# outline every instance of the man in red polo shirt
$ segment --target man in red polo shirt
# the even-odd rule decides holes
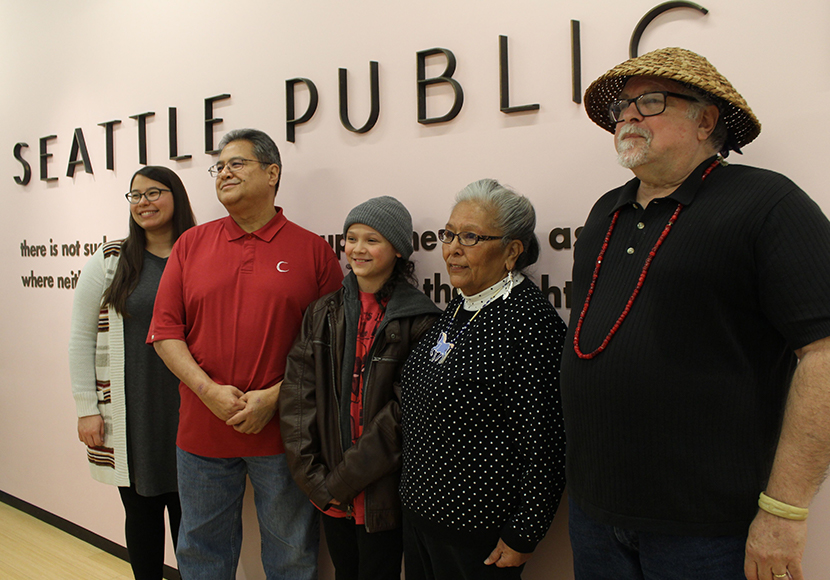
[[[170,255],[156,298],[153,322],[148,340],[180,381],[181,401],[177,448],[179,490],[182,506],[182,521],[176,556],[183,578],[234,579],[241,545],[241,510],[247,474],[253,484],[262,540],[262,559],[267,578],[316,579],[318,535],[316,513],[293,482],[285,461],[276,408],[287,353],[300,327],[305,307],[315,299],[340,287],[343,272],[331,249],[321,238],[289,221],[274,203],[281,175],[279,149],[267,135],[251,128],[229,132],[222,140],[219,162],[208,170],[216,179],[216,194],[230,216],[193,228],[181,236]]]

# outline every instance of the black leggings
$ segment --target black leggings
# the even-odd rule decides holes
[[[485,565],[484,562],[498,543],[499,537],[498,529],[492,531],[491,537],[485,541],[481,538],[457,544],[450,543],[419,527],[409,519],[404,516],[403,529],[406,580],[520,580],[524,566],[499,568],[495,564]]]
[[[353,519],[337,518],[323,514],[323,526],[330,555],[335,568],[335,580],[400,580],[402,564],[402,532],[400,528],[387,531],[369,533],[365,531],[365,526],[355,524]]]
[[[165,530],[164,523],[164,510],[167,509],[174,549],[177,543],[178,531],[181,518],[181,510],[178,493],[173,492],[151,497],[142,496],[137,493],[134,486],[129,487],[118,487],[126,513],[125,528],[126,541],[131,566],[136,580],[161,580],[163,576]]]

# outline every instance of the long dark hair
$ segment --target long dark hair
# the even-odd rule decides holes
[[[130,212],[128,237],[121,244],[119,261],[111,284],[105,291],[102,300],[102,306],[110,305],[121,317],[128,317],[126,310],[126,301],[137,285],[143,265],[146,236],[144,229],[137,224]],[[196,225],[189,199],[184,185],[176,173],[168,168],[160,166],[145,166],[136,171],[130,182],[130,190],[136,176],[140,175],[164,185],[170,189],[174,202],[173,223],[173,241],[175,242],[184,231]]]
[[[399,283],[408,283],[417,287],[417,280],[414,275],[415,265],[413,261],[398,257],[394,265],[392,273],[381,288],[375,293],[375,297],[380,305],[391,297],[395,287]]]

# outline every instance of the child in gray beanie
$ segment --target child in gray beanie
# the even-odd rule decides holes
[[[321,511],[328,547],[338,578],[371,578],[379,580],[400,580],[403,545],[398,487],[401,461],[399,397],[394,386],[410,350],[430,328],[441,311],[414,284],[414,265],[409,259],[413,251],[412,218],[403,204],[391,196],[380,196],[362,203],[351,210],[344,223],[345,251],[351,271],[343,281],[343,288],[312,303],[306,312],[301,331],[289,355],[280,394],[280,422],[287,460],[295,481]]]
[[[404,260],[408,260],[413,251],[412,239],[413,235],[412,220],[409,212],[404,205],[395,198],[390,196],[381,196],[369,200],[358,205],[350,211],[345,221],[343,231],[345,236],[348,232],[349,227],[356,223],[363,224],[373,228],[391,243]]]

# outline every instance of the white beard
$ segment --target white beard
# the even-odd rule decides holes
[[[653,136],[651,132],[639,126],[629,124],[622,127],[615,135],[615,145],[618,153],[617,158],[618,162],[623,168],[631,169],[647,163]],[[644,138],[644,141],[639,139],[622,139],[629,134],[635,134]]]

